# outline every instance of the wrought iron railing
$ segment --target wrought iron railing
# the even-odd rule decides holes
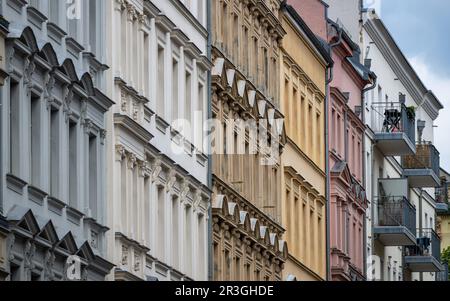
[[[394,133],[403,132],[409,137],[410,141],[414,143],[415,139],[415,116],[414,112],[408,110],[404,103],[398,102],[382,102],[378,103],[372,103],[372,127],[375,133]]]
[[[405,169],[432,169],[437,176],[439,176],[440,166],[440,155],[439,153],[432,143],[428,142],[422,142],[417,144],[416,149],[416,155],[407,155],[402,157],[402,167]]]
[[[387,196],[383,197],[380,197],[378,201],[378,226],[403,226],[407,228],[414,235],[416,235],[416,210],[415,206],[410,203],[404,196]]]

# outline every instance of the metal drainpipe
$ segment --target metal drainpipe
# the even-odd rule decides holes
[[[326,91],[325,100],[325,157],[326,187],[326,216],[327,220],[326,235],[326,245],[327,255],[326,253],[327,280],[331,281],[331,245],[330,241],[331,237],[330,232],[330,204],[331,202],[330,197],[331,193],[330,188],[330,179],[329,142],[329,86],[333,79],[334,78],[333,67],[329,67],[328,70],[327,78],[325,87]],[[330,45],[329,53],[332,58],[332,49],[342,43],[342,28],[336,27],[339,33],[339,37],[338,41]]]
[[[208,241],[209,245],[208,250],[208,280],[213,282],[214,276],[214,269],[213,246],[213,232],[212,225],[213,221],[212,210],[212,194],[210,197],[210,205],[208,211],[209,218],[208,223]],[[207,30],[208,34],[207,43],[207,56],[210,61],[211,59],[211,55],[212,39],[211,34],[212,30],[211,15],[211,1],[206,1],[207,19]],[[207,182],[208,188],[212,189],[212,166],[211,143],[211,139],[208,144],[208,163]],[[208,113],[208,119],[212,119],[212,89],[211,70],[208,73],[208,103],[207,107]]]
[[[364,274],[368,279],[367,270],[367,247],[366,249],[367,243],[367,225],[366,221],[367,217],[365,212],[364,216],[363,231],[363,261],[364,259],[363,266],[363,270]],[[377,78],[375,78],[374,83],[370,86],[362,90],[362,105],[361,109],[362,113],[362,120],[365,125],[366,123],[366,114],[365,109],[366,99],[365,94],[369,91],[373,90],[377,85]],[[367,178],[366,175],[366,156],[365,152],[366,144],[366,136],[364,132],[362,152],[363,165],[362,163],[362,177],[363,185],[366,185]],[[371,215],[373,215],[373,209],[371,208]],[[373,202],[373,197],[371,200],[371,207]],[[373,157],[373,148],[371,153]],[[373,218],[372,220],[371,224],[373,224]],[[372,252],[374,250],[371,248]],[[370,146],[373,147],[373,144]]]

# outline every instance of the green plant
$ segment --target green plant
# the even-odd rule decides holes
[[[407,115],[410,120],[414,120],[416,115],[416,108],[414,106],[410,106],[406,108]]]
[[[443,263],[447,263],[448,265],[450,262],[450,247],[448,247],[444,249],[441,254],[441,259]]]

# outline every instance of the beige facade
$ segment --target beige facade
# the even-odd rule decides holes
[[[213,68],[212,97],[213,117],[220,125],[216,126],[213,147],[217,146],[213,160],[213,224],[214,274],[215,280],[281,280],[284,263],[287,258],[287,247],[282,238],[284,230],[280,225],[281,213],[280,187],[281,169],[279,160],[274,160],[267,150],[276,140],[283,142],[284,134],[283,126],[274,121],[283,118],[279,110],[279,43],[284,33],[279,20],[280,0],[256,1],[224,0],[213,2],[212,12],[213,50],[212,54]],[[253,140],[253,127],[238,127],[237,120],[255,124],[259,140]],[[278,145],[275,152],[278,157],[282,148]]]
[[[294,17],[289,11],[285,10],[283,16],[283,27],[287,33],[280,49],[280,55],[282,59],[280,77],[282,105],[281,110],[285,117],[287,140],[286,146],[282,157],[282,224],[286,230],[285,237],[289,247],[289,257],[283,278],[303,281],[326,280],[326,204],[325,195],[326,185],[325,162],[324,120],[325,112],[325,83],[327,63],[319,54],[311,40],[306,35]]]

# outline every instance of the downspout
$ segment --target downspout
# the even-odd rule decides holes
[[[367,251],[367,218],[366,211],[364,215],[363,232],[363,271],[366,278],[368,278],[367,271],[367,260],[368,256]],[[361,109],[362,113],[362,120],[367,128],[366,121],[366,114],[365,110],[366,100],[366,96],[365,98],[366,93],[376,88],[377,84],[377,78],[375,75],[374,80],[372,85],[362,90],[362,105]],[[362,168],[362,176],[363,184],[366,185],[367,178],[366,175],[366,164],[369,163],[365,160],[367,159],[365,152],[366,146],[366,131],[363,138],[362,157],[363,161]],[[372,196],[370,204],[371,206],[371,212],[372,220],[371,225],[373,225],[373,193],[372,191]],[[373,157],[373,144],[371,144],[371,153]],[[373,185],[371,190],[373,191]],[[373,250],[372,246],[370,250]],[[373,231],[370,232],[373,233]]]
[[[213,221],[212,212],[212,193],[210,196],[210,202],[208,210],[208,217],[209,215],[208,224],[208,280],[213,282],[214,276],[214,269],[213,246],[213,232],[212,225]],[[212,41],[211,31],[212,33],[211,12],[211,1],[206,1],[207,29],[208,34],[207,43],[207,56],[210,61],[212,57],[211,53]],[[211,71],[209,71],[208,74],[207,84],[208,88],[208,103],[207,107],[208,113],[208,120],[212,118],[212,88]],[[208,144],[208,161],[207,182],[208,188],[212,190],[212,166],[211,143],[211,139]]]
[[[331,246],[330,223],[330,215],[331,217],[330,208],[331,201],[330,198],[331,194],[330,187],[330,182],[331,178],[330,176],[329,143],[329,105],[330,101],[329,86],[333,80],[334,77],[333,68],[332,66],[328,68],[327,73],[327,77],[325,87],[325,130],[325,162],[326,184],[326,217],[327,221],[326,234],[326,247],[327,255],[326,253],[327,280],[331,281]],[[339,37],[338,41],[329,45],[329,53],[332,58],[332,49],[342,43],[342,28],[336,27],[339,33]]]

